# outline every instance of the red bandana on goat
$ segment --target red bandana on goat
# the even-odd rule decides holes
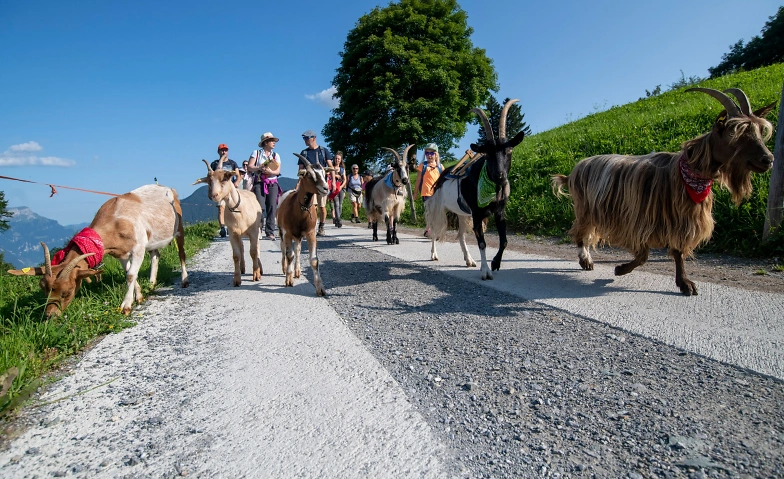
[[[679,160],[679,165],[681,176],[685,186],[686,191],[691,199],[698,204],[705,200],[710,193],[713,180],[712,178],[705,178],[693,172],[687,163],[687,156],[685,152],[683,152]]]
[[[51,261],[51,265],[57,265],[62,262],[68,252],[75,246],[80,250],[82,254],[95,253],[94,255],[86,258],[89,268],[95,268],[101,262],[104,252],[102,240],[98,233],[89,227],[83,229],[73,237],[66,247],[55,254]]]

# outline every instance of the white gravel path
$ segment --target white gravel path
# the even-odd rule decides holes
[[[133,312],[140,324],[104,339],[83,358],[71,374],[49,388],[40,401],[52,401],[110,382],[86,393],[43,407],[41,425],[28,430],[0,455],[0,474],[3,478],[68,476],[149,477],[184,475],[192,477],[443,477],[440,456],[443,449],[419,414],[411,408],[402,389],[354,337],[324,299],[315,297],[313,286],[303,278],[292,288],[284,289],[277,243],[262,241],[262,259],[266,274],[260,283],[244,281],[239,289],[231,286],[229,241],[218,241],[191,261],[191,289],[173,288]]]

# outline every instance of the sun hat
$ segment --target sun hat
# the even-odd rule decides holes
[[[438,146],[434,143],[430,143],[424,148],[425,150],[426,151],[431,150],[436,152],[437,154],[438,152]]]
[[[273,141],[277,142],[280,140],[274,136],[271,132],[265,132],[261,137],[261,139],[258,145],[260,147],[262,147],[264,142],[269,141]]]
[[[227,145],[222,143],[218,145],[218,150],[223,149],[227,149],[227,150],[229,149]]]

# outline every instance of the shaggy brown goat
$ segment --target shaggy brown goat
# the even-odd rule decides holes
[[[245,264],[243,236],[249,237],[249,250],[252,261],[253,272],[252,281],[259,281],[264,273],[259,255],[259,239],[262,216],[261,207],[253,192],[246,190],[237,190],[231,178],[239,175],[239,171],[226,171],[221,169],[223,161],[219,162],[218,169],[213,171],[208,162],[203,160],[207,166],[208,172],[207,176],[197,180],[192,184],[206,183],[208,187],[208,197],[215,202],[222,202],[225,206],[224,217],[229,233],[229,237],[232,248],[232,255],[234,266],[233,287],[241,286],[241,274],[245,274]]]
[[[301,277],[300,258],[302,238],[308,241],[309,260],[314,276],[314,284],[317,296],[325,296],[326,292],[319,271],[319,262],[317,254],[316,220],[318,216],[316,206],[315,195],[327,195],[329,191],[325,174],[334,170],[330,168],[323,168],[320,164],[312,165],[304,155],[294,153],[300,160],[305,169],[299,171],[300,180],[298,190],[289,190],[281,196],[276,216],[281,239],[282,269],[285,276],[285,287],[294,286],[294,278]]]
[[[729,190],[736,205],[751,193],[751,174],[764,172],[771,168],[773,156],[765,144],[772,134],[772,124],[763,118],[774,108],[776,102],[752,113],[747,95],[739,89],[725,90],[737,98],[738,104],[722,92],[713,89],[693,88],[686,91],[699,91],[715,97],[724,107],[710,132],[683,143],[681,152],[672,153],[654,153],[639,156],[601,155],[584,159],[577,164],[568,176],[554,174],[552,181],[554,192],[559,196],[565,195],[563,189],[566,185],[573,199],[576,218],[570,232],[579,250],[579,263],[584,270],[592,270],[594,265],[589,250],[601,241],[627,249],[634,254],[634,259],[615,268],[615,275],[627,274],[647,261],[650,248],[668,248],[676,266],[675,283],[684,295],[697,295],[697,288],[685,273],[684,260],[696,247],[710,239],[714,225],[712,216],[713,196],[710,185],[715,181]]]
[[[189,283],[185,260],[182,212],[176,191],[171,188],[155,185],[147,185],[109,200],[100,207],[89,227],[97,237],[94,244],[102,248],[104,253],[118,258],[126,272],[128,288],[120,308],[125,315],[129,314],[135,298],[139,302],[143,301],[142,291],[136,279],[144,258],[145,251],[149,251],[151,260],[150,283],[155,285],[160,250],[176,238],[181,266],[181,287],[187,287]],[[53,266],[48,247],[42,242],[45,266],[8,271],[14,275],[42,276],[40,286],[47,295],[46,316],[51,317],[61,314],[73,299],[83,280],[99,274],[101,270],[89,267],[88,260],[95,252],[83,254],[77,247],[80,243],[66,253],[59,264]]]

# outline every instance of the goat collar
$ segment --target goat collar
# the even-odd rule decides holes
[[[385,183],[388,187],[396,192],[396,194],[401,194],[399,190],[403,187],[402,181],[399,185],[394,184],[393,178],[394,176],[394,171],[395,170],[391,171],[385,176],[384,181]]]
[[[239,194],[239,191],[237,191],[238,195],[238,200],[235,206],[233,207],[228,207],[228,204],[227,207],[231,212],[238,213],[241,202],[241,194]]]
[[[66,247],[55,254],[51,261],[53,266],[61,263],[69,251],[75,247],[83,254],[92,253],[96,253],[92,256],[85,258],[89,268],[93,269],[101,263],[104,252],[103,242],[99,234],[91,228],[87,227],[82,230],[73,237]]]
[[[303,198],[304,199],[304,203],[299,200],[299,196],[297,199],[299,203],[301,211],[306,212],[308,212],[310,218],[311,212],[310,208],[312,200],[313,194],[314,193],[304,193]]]
[[[713,179],[704,177],[693,172],[687,163],[688,157],[685,151],[681,155],[679,161],[679,168],[682,180],[684,184],[687,193],[692,200],[697,204],[701,203],[707,198],[711,191]]]

